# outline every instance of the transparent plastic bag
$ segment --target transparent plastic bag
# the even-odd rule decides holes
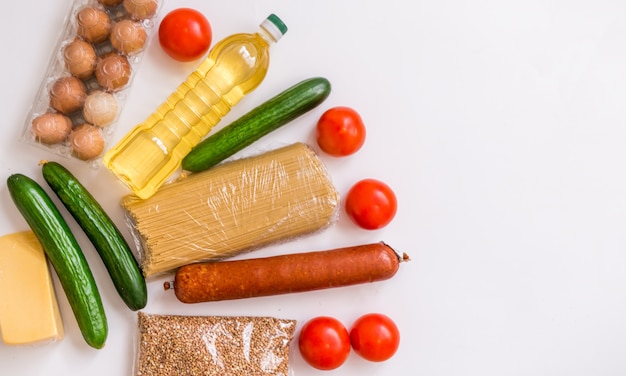
[[[237,316],[191,316],[138,313],[137,349],[134,376],[170,376],[175,375],[206,376],[290,376],[289,357],[289,345],[295,333],[296,321],[292,320],[269,317]]]

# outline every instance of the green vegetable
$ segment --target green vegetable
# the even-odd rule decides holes
[[[61,283],[85,341],[94,348],[99,349],[103,347],[108,333],[108,326],[100,295],[92,273],[82,251],[70,229],[51,199],[39,184],[27,176],[20,174],[14,174],[8,177],[7,184],[12,200],[32,230],[39,240]]]
[[[300,82],[260,105],[232,123],[199,143],[182,161],[182,169],[192,172],[197,172],[206,170],[246,147],[265,135],[300,116],[316,107],[327,98],[331,90],[331,85],[327,79],[319,77],[315,77]]]
[[[129,308],[134,311],[144,308],[147,302],[147,292],[146,283],[130,248],[118,229],[101,206],[81,183],[63,166],[55,162],[44,162],[42,169],[44,178],[89,238],[100,255],[120,296]]]

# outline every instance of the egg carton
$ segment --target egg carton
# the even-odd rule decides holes
[[[21,141],[46,149],[61,156],[81,160],[96,166],[104,153],[129,92],[135,72],[139,66],[146,46],[156,29],[156,20],[163,0],[74,0],[70,5],[65,18],[63,28],[44,77],[25,121]]]

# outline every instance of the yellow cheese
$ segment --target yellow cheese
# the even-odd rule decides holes
[[[38,240],[30,230],[0,237],[0,329],[3,341],[8,345],[22,345],[61,340],[63,336],[63,327],[53,284],[44,252]]]

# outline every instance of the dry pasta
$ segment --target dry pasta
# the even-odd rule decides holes
[[[143,200],[134,195],[126,196],[121,202],[139,245],[139,256],[143,272],[146,277],[169,271],[191,262],[223,259],[273,243],[287,240],[317,231],[331,224],[337,216],[338,204],[338,194],[327,174],[324,166],[313,150],[303,143],[296,143],[251,157],[227,162],[205,171],[190,175],[163,187],[150,198]]]

